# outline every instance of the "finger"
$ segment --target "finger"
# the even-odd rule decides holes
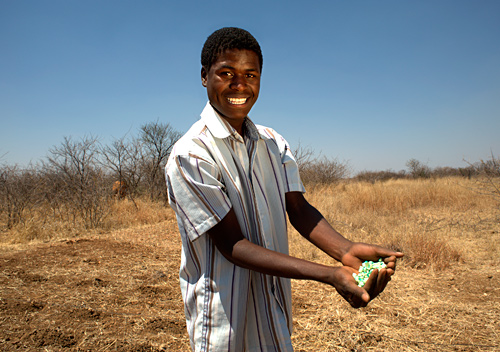
[[[372,271],[367,282],[368,286],[365,283],[365,287],[370,296],[371,300],[377,297],[385,288],[390,278],[386,269],[376,269]]]
[[[369,301],[370,301],[370,297],[368,293],[364,290],[361,291],[363,292],[357,292],[350,296],[348,301],[352,307],[356,308],[365,307],[366,307]]]
[[[370,300],[369,294],[365,290],[361,288],[356,285],[345,285],[347,286],[337,288],[338,293],[354,308],[358,308],[366,306]]]
[[[372,299],[376,296],[376,290],[378,273],[378,269],[374,269],[370,274],[369,278],[368,279],[363,287],[369,295],[371,300]]]
[[[356,307],[354,308],[364,307],[368,304],[371,298],[370,299],[370,294],[365,289],[360,287],[354,282],[352,282],[352,286],[350,286],[350,293],[349,295],[352,301],[351,306]]]
[[[388,250],[388,248],[384,256],[389,257],[389,256],[393,256],[397,258],[400,258],[404,256],[404,253],[398,251]]]
[[[391,275],[390,275],[388,270],[384,269],[381,269],[377,278],[376,294],[377,296],[384,290],[388,283],[391,279]]]
[[[395,256],[389,256],[391,257],[387,257],[383,260],[386,265],[386,269],[387,269],[389,275],[393,275],[396,269],[396,261],[397,261]]]
[[[393,255],[394,256],[390,256],[383,258],[383,262],[387,265],[394,263],[395,263],[396,259],[397,258]]]
[[[365,307],[369,302],[371,298],[369,294],[365,289],[360,287],[355,283],[353,283],[350,287],[350,291],[349,295],[351,307],[352,306],[355,308]]]

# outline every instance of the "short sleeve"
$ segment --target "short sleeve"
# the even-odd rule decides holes
[[[305,193],[305,189],[301,180],[297,163],[288,143],[282,136],[273,129],[264,126],[265,135],[270,136],[275,142],[279,150],[280,154],[283,176],[285,181],[286,187],[286,192],[292,192],[296,191],[300,192]]]
[[[176,212],[179,220],[185,229],[191,241],[195,240],[224,218],[231,208],[231,203],[226,193],[220,172],[216,163],[212,160],[195,156],[191,155],[176,155],[169,159],[166,168],[166,177],[169,199],[169,203]]]
[[[283,143],[286,144],[281,158],[286,180],[288,189],[287,188],[287,192],[292,192],[297,191],[305,194],[305,189],[301,180],[300,176],[299,169],[294,156],[287,142],[283,138]]]

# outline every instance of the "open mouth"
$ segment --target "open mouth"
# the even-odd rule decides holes
[[[241,105],[246,103],[247,99],[248,98],[227,98],[227,100],[230,104],[235,105]]]

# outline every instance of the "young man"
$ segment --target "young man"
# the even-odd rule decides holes
[[[247,116],[258,98],[263,61],[260,46],[251,34],[239,28],[222,28],[208,37],[202,51],[201,79],[209,100],[200,118],[175,145],[166,168],[166,173],[169,201],[176,213],[182,240],[182,254],[180,279],[189,336],[193,351],[293,351],[290,336],[292,330],[290,278],[316,280],[333,286],[342,297],[354,307],[364,307],[384,289],[395,269],[396,258],[404,254],[372,245],[351,242],[336,232],[316,209],[302,197],[305,191],[300,179],[297,165],[286,141],[272,129],[254,124]],[[286,213],[292,224],[303,236],[332,257],[341,262],[343,266],[331,267],[288,256]],[[388,267],[372,273],[364,288],[357,287],[353,275],[364,260],[377,260],[383,258]]]

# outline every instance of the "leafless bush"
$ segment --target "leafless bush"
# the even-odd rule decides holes
[[[482,160],[479,162],[474,164],[470,164],[470,167],[472,167],[474,173],[479,176],[475,177],[476,190],[484,194],[487,194],[496,198],[500,203],[500,158],[495,157],[492,152],[490,160]]]
[[[334,183],[349,176],[351,171],[350,167],[347,162],[341,162],[334,158],[323,157],[302,166],[300,175],[302,180],[305,184],[311,184],[315,185],[322,184],[329,184]]]
[[[66,176],[59,173],[50,164],[44,164],[41,172],[44,181],[42,191],[44,201],[51,211],[51,214],[46,215],[56,219],[68,218],[69,209],[72,208],[67,206],[68,197],[67,194],[69,193],[66,189],[66,182],[67,184]]]
[[[59,187],[58,197],[74,211],[74,222],[79,218],[82,219],[86,227],[91,228],[96,228],[106,215],[109,210],[110,195],[109,191],[110,180],[99,167],[98,162],[99,151],[98,146],[98,142],[96,137],[85,137],[78,141],[73,141],[71,138],[65,137],[63,142],[60,146],[54,147],[49,151],[51,155],[47,158],[49,163],[46,168],[60,177],[58,185]],[[54,197],[54,192],[50,192]]]
[[[25,221],[26,217],[35,206],[40,203],[40,175],[36,168],[32,166],[22,169],[15,166],[13,167],[5,166],[0,169],[0,212],[8,230],[17,224]]]
[[[123,137],[115,140],[109,145],[101,147],[102,159],[102,163],[103,167],[111,171],[113,175],[113,179],[121,184],[126,184],[127,190],[127,194],[131,200],[135,203],[134,198],[138,195],[140,183],[143,177],[141,170],[142,162],[142,144],[140,140],[136,138],[128,138]]]
[[[412,158],[413,159],[408,160],[406,164],[409,170],[409,174],[414,178],[429,178],[431,175],[431,170],[428,165],[425,164],[417,160]]]
[[[462,176],[460,169],[451,167],[436,167],[429,172],[431,176],[436,178],[443,177]]]
[[[467,166],[469,167],[462,168],[458,168],[458,169],[460,176],[466,177],[470,180],[472,176],[476,176],[477,175],[476,170],[471,166]]]
[[[144,179],[151,199],[156,199],[167,200],[166,191],[164,171],[163,170],[174,143],[183,135],[167,123],[161,123],[158,121],[142,125],[140,131],[140,140],[142,143],[142,154]]]
[[[358,173],[354,178],[359,181],[363,181],[372,183],[405,178],[407,177],[407,173],[403,170],[397,172],[390,170],[383,171],[363,171]]]
[[[75,141],[70,137],[65,137],[62,143],[50,149],[47,159],[35,166],[23,169],[15,166],[0,166],[0,226],[16,233],[21,240],[51,237],[55,231],[70,231],[72,235],[86,229],[104,228],[110,224],[106,221],[113,207],[119,205],[113,202],[112,188],[115,181],[125,182],[127,186],[127,194],[137,209],[139,203],[135,198],[146,194],[152,201],[165,200],[165,184],[163,168],[173,145],[182,136],[168,124],[156,122],[144,124],[139,131],[138,136],[124,137],[114,140],[108,145],[100,144],[96,137],[87,136]]]
[[[315,162],[317,158],[314,156],[314,152],[312,148],[311,147],[302,145],[300,141],[299,141],[296,148],[293,153],[300,172],[305,168],[307,168],[310,164]]]
[[[351,173],[351,168],[347,162],[341,162],[336,158],[329,158],[325,156],[316,156],[313,150],[309,146],[305,147],[299,142],[293,154],[298,166],[301,179],[304,184],[314,185],[335,183],[342,179],[349,177]]]

